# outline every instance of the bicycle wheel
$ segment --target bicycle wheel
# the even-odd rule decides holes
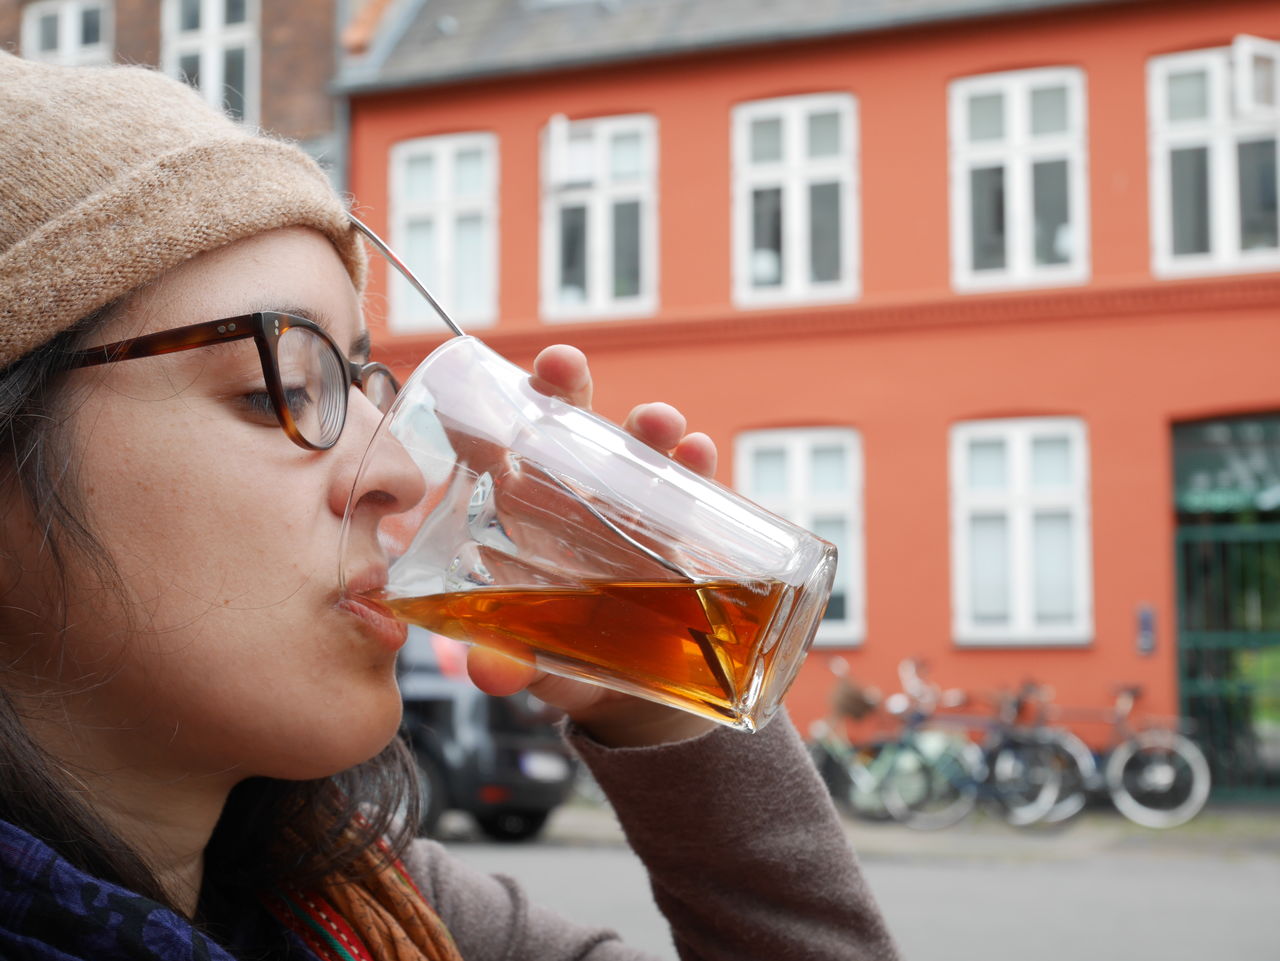
[[[1116,747],[1108,759],[1105,774],[1107,785],[1114,804],[1125,817],[1142,826],[1153,828],[1170,828],[1186,823],[1202,809],[1208,798],[1211,781],[1208,763],[1200,749],[1185,736],[1171,731],[1153,730],[1138,733]]]
[[[1006,738],[987,752],[987,780],[996,811],[1008,824],[1018,827],[1030,826],[1046,818],[1057,801],[1062,781],[1062,773],[1053,748],[1047,740],[1030,740]]]
[[[956,824],[972,811],[977,801],[978,780],[962,747],[949,743],[926,754],[914,744],[897,745],[898,754],[882,785],[882,795],[885,807],[895,820],[919,830],[938,830]]]
[[[1063,824],[1078,815],[1087,804],[1089,795],[1099,782],[1099,774],[1097,762],[1092,752],[1082,740],[1071,732],[1054,730],[1048,733],[1053,759],[1061,774],[1061,784],[1056,801],[1042,820],[1046,824]]]

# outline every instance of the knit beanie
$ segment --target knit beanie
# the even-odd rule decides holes
[[[363,288],[365,252],[347,218],[345,206],[318,165],[294,145],[246,130],[206,104],[186,85],[145,67],[66,67],[33,63],[0,51],[0,369],[102,307],[196,255],[270,229],[296,225],[318,229],[333,243],[358,290]]]

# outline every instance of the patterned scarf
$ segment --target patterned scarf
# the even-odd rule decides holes
[[[0,957],[8,961],[235,961],[234,957],[185,919],[161,904],[84,873],[36,837],[0,819]],[[265,900],[266,906],[289,931],[291,944],[299,955],[321,961],[462,961],[450,936],[398,861],[388,860],[385,850],[367,852],[364,866],[377,870],[374,881],[361,885],[338,881],[322,885],[322,890],[275,892]]]

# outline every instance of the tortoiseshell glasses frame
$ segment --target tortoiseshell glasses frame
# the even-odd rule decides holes
[[[71,353],[68,358],[70,370],[177,352],[249,338],[255,341],[267,392],[280,427],[295,444],[307,450],[327,450],[336,444],[345,423],[350,386],[358,386],[383,414],[388,410],[400,385],[386,365],[374,362],[360,364],[349,360],[325,330],[310,320],[281,312],[263,311],[175,328]],[[317,351],[312,359],[320,369],[306,372],[319,375],[318,396],[311,399],[317,423],[301,423],[295,417],[279,367],[280,339],[293,330]]]

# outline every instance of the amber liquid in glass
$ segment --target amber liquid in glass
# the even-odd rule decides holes
[[[493,648],[544,667],[566,667],[572,672],[619,679],[711,717],[735,718],[742,694],[767,670],[779,647],[760,653],[756,642],[770,624],[789,587],[776,580],[642,581],[598,581],[571,588],[552,587],[516,589],[486,588],[420,597],[373,596],[403,620],[463,641]]]

